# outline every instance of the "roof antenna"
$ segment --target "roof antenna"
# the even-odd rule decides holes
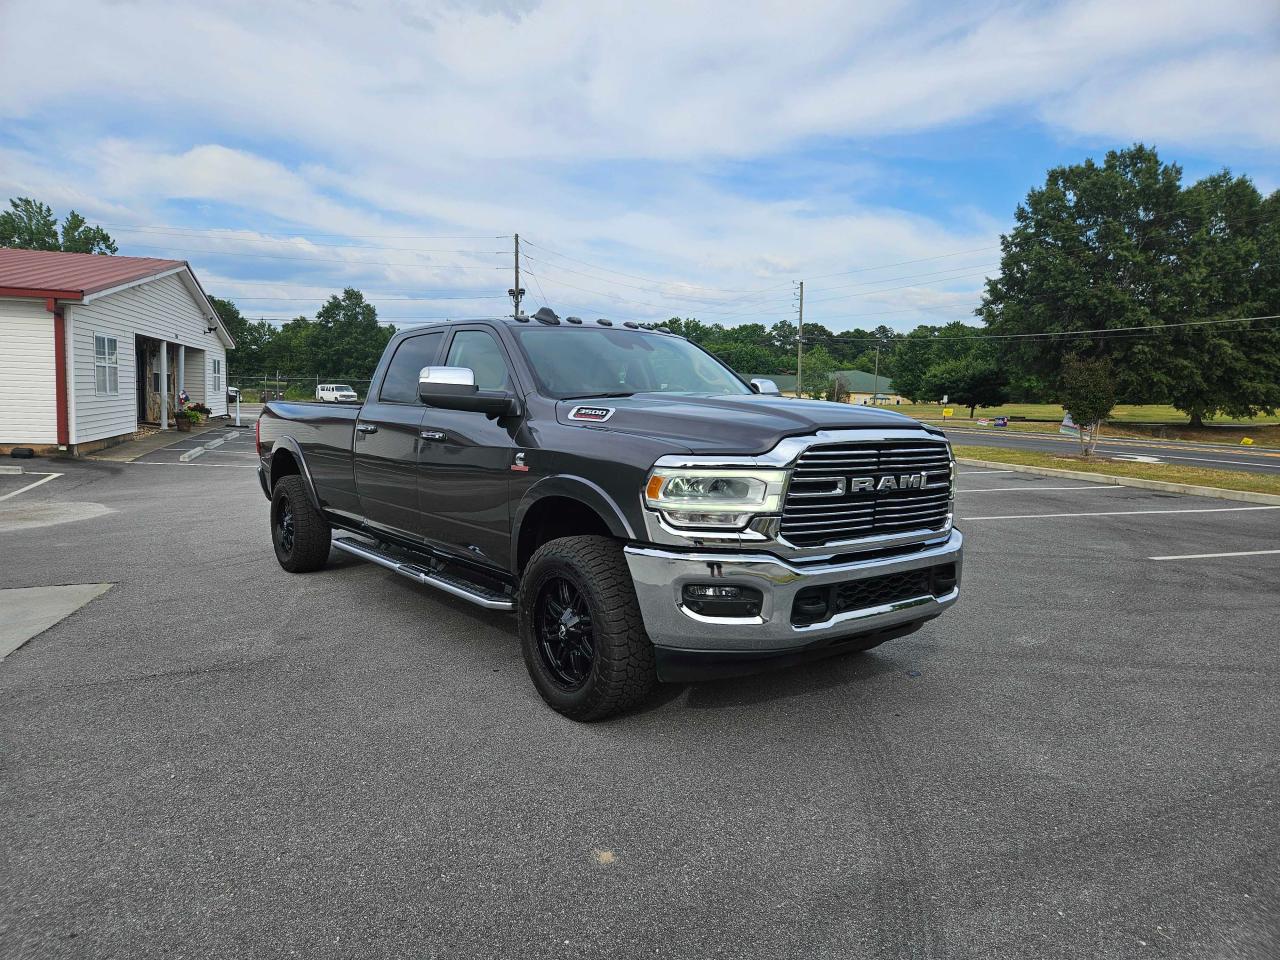
[[[533,318],[539,322],[548,325],[560,325],[560,318],[550,308],[544,306],[534,313]]]

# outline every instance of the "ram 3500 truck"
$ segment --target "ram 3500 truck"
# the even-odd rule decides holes
[[[279,563],[290,572],[315,571],[335,548],[485,608],[516,613],[525,661],[537,690],[550,706],[575,720],[598,720],[638,704],[659,681],[681,682],[736,674],[839,652],[864,650],[913,631],[958,600],[963,536],[953,526],[954,460],[940,431],[884,409],[780,397],[770,381],[746,382],[712,355],[662,328],[558,317],[545,307],[533,316],[417,327],[396,334],[385,349],[363,406],[271,401],[256,422],[262,490],[270,501],[270,531]]]

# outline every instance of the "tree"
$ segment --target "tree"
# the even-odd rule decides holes
[[[716,356],[735,371],[744,376],[773,373],[772,357],[765,347],[751,344],[730,341],[720,343],[714,342],[701,345]]]
[[[1001,275],[989,281],[979,313],[996,334],[1066,334],[1009,338],[1008,364],[1023,385],[1059,385],[1069,356],[1110,360],[1118,398],[1135,402],[1171,401],[1197,424],[1218,411],[1248,417],[1280,406],[1280,329],[1267,321],[1201,325],[1204,320],[1225,320],[1276,313],[1280,279],[1275,261],[1280,193],[1264,199],[1247,179],[1223,172],[1184,189],[1179,166],[1162,162],[1154,149],[1140,145],[1108,153],[1102,165],[1091,161],[1050,170],[1043,187],[1031,190],[1016,212],[1014,229],[1002,239]]]
[[[831,389],[831,376],[838,368],[838,362],[824,346],[818,346],[804,353],[802,365],[803,378],[801,383],[802,393],[813,399],[824,399]]]
[[[1180,221],[1187,238],[1179,290],[1188,318],[1230,321],[1239,317],[1274,315],[1280,311],[1280,191],[1265,199],[1247,179],[1224,172],[1205,178],[1183,192]],[[1214,323],[1170,329],[1161,339],[1166,346],[1167,395],[1175,407],[1188,413],[1193,426],[1201,426],[1205,418],[1221,413],[1240,418],[1273,412],[1280,404],[1280,328],[1272,321]]]
[[[63,222],[60,237],[56,218],[49,205],[24,197],[9,200],[10,210],[0,214],[0,247],[33,250],[105,254],[115,254],[119,251],[111,237],[99,226],[88,227],[83,217],[72,209]]]
[[[232,301],[213,296],[209,296],[208,298],[223,325],[236,343],[238,347],[245,336],[248,324],[236,304]]]
[[[937,400],[941,395],[932,395],[927,388],[929,372],[933,367],[946,362],[971,358],[995,363],[995,348],[990,340],[981,339],[983,332],[980,328],[956,321],[939,327],[921,325],[905,336],[895,340],[892,379],[897,392],[915,401]]]
[[[932,399],[938,399],[946,395],[951,401],[968,407],[970,419],[974,416],[977,407],[997,406],[1007,401],[1006,376],[994,362],[976,357],[945,361],[934,365],[929,368],[922,385],[923,392]]]
[[[366,301],[362,292],[354,288],[346,288],[341,295],[332,295],[316,314],[315,324],[308,337],[315,369],[334,376],[366,377],[371,375],[396,328],[378,324],[376,308]]]
[[[98,226],[88,226],[81,215],[72,209],[63,222],[62,231],[62,251],[69,252],[91,254],[106,254],[113,255],[118,253],[118,247],[106,231]]]
[[[1082,456],[1091,457],[1095,450],[1102,421],[1108,417],[1116,403],[1116,388],[1110,363],[1105,360],[1071,358],[1065,363],[1061,380],[1060,401],[1065,409],[1069,412],[1079,431]]]

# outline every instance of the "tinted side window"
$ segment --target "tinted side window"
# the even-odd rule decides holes
[[[401,403],[419,403],[418,382],[421,368],[434,364],[443,335],[441,331],[408,338],[400,343],[390,363],[379,393],[379,398],[382,402]]]
[[[497,390],[510,388],[505,354],[493,335],[486,331],[460,331],[454,336],[445,366],[466,367],[474,371],[476,387],[482,390]]]

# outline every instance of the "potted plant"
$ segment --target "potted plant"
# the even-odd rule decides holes
[[[175,412],[175,424],[179,432],[189,432],[193,426],[198,425],[201,419],[200,414],[194,409],[187,408]]]

